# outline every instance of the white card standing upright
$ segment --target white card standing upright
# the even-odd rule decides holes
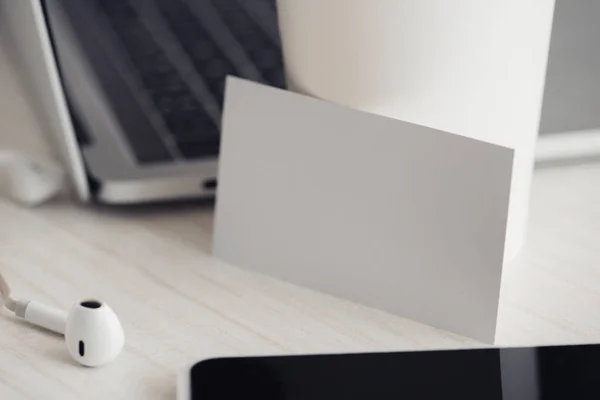
[[[233,264],[490,343],[494,343],[503,259],[513,154],[513,150],[453,134],[347,108],[306,96],[230,77],[227,85],[222,137],[214,244],[214,254]]]

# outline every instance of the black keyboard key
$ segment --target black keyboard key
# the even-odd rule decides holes
[[[283,57],[281,49],[278,44],[274,43],[262,30],[254,20],[252,16],[248,15],[245,9],[231,1],[216,1],[212,3],[216,9],[220,12],[221,17],[226,24],[237,41],[241,44],[248,56],[264,77],[263,83],[282,88],[285,88],[285,78],[280,80],[278,75],[273,80],[273,75],[268,72],[271,70],[278,70],[283,71]]]
[[[191,50],[191,57],[199,62],[205,62],[215,57],[215,48],[214,44],[210,41],[206,39],[200,39],[193,44],[192,43]]]
[[[143,164],[146,163],[158,163],[173,160],[165,144],[158,138],[154,132],[150,131],[144,131],[136,128],[132,129],[127,129],[124,127],[123,131],[138,161]]]
[[[220,145],[218,140],[211,141],[191,141],[189,142],[181,141],[177,142],[179,150],[186,159],[194,159],[207,157],[214,156],[218,154]]]
[[[145,86],[146,91],[153,97],[157,95],[164,94],[174,97],[177,95],[189,94],[190,92],[188,87],[178,74],[169,72],[164,73],[157,73],[144,75],[142,79]]]
[[[275,67],[276,68],[271,68],[265,71],[265,76],[268,83],[273,86],[281,88],[286,88],[287,83],[285,74],[283,68]]]
[[[183,3],[179,0],[162,0],[157,2],[169,27],[177,37],[184,50],[189,54],[199,75],[203,77],[210,91],[220,105],[222,105],[224,94],[221,89],[221,81],[224,81],[227,75],[235,75],[236,71],[234,66],[229,60],[223,51],[212,38],[209,33],[195,17],[192,11]]]
[[[219,138],[217,127],[214,124],[205,114],[193,111],[174,113],[166,117],[167,123],[173,134],[177,140],[187,142],[192,141],[215,140]]]
[[[262,49],[255,51],[255,53],[257,66],[262,70],[265,70],[281,66],[281,53],[277,51],[273,51],[273,49]]]

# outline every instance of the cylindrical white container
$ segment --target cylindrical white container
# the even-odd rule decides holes
[[[535,146],[538,130],[555,0],[277,0],[288,83],[293,90],[358,109],[486,141],[516,149],[510,203],[505,258],[512,258],[524,242]]]

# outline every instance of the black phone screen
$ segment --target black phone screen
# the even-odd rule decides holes
[[[230,358],[212,359],[198,363],[191,370],[191,399],[214,400],[239,399],[243,398],[273,400],[391,399],[418,400],[448,399],[477,400],[600,399],[600,345],[580,345],[528,348],[485,349],[330,355]]]

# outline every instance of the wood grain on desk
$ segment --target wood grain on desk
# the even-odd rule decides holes
[[[22,209],[4,197],[0,197],[0,267],[13,287],[16,296],[36,299],[64,309],[83,297],[97,297],[109,303],[119,315],[127,334],[126,348],[116,362],[99,369],[82,368],[69,360],[62,338],[31,327],[0,311],[0,399],[109,398],[174,399],[176,374],[195,361],[218,356],[479,347],[481,343],[382,312],[271,279],[220,262],[209,255],[212,226],[212,207],[206,204],[116,209],[84,206],[64,198],[38,209]],[[497,343],[501,345],[532,345],[562,343],[600,342],[600,168],[600,163],[538,170],[533,181],[531,219],[528,243],[520,258],[505,268],[500,308]],[[7,66],[0,59],[0,73],[9,89],[0,94],[0,119],[9,129],[0,133],[0,148],[20,146],[30,152],[43,152],[43,146],[29,140],[44,130],[36,123]]]

